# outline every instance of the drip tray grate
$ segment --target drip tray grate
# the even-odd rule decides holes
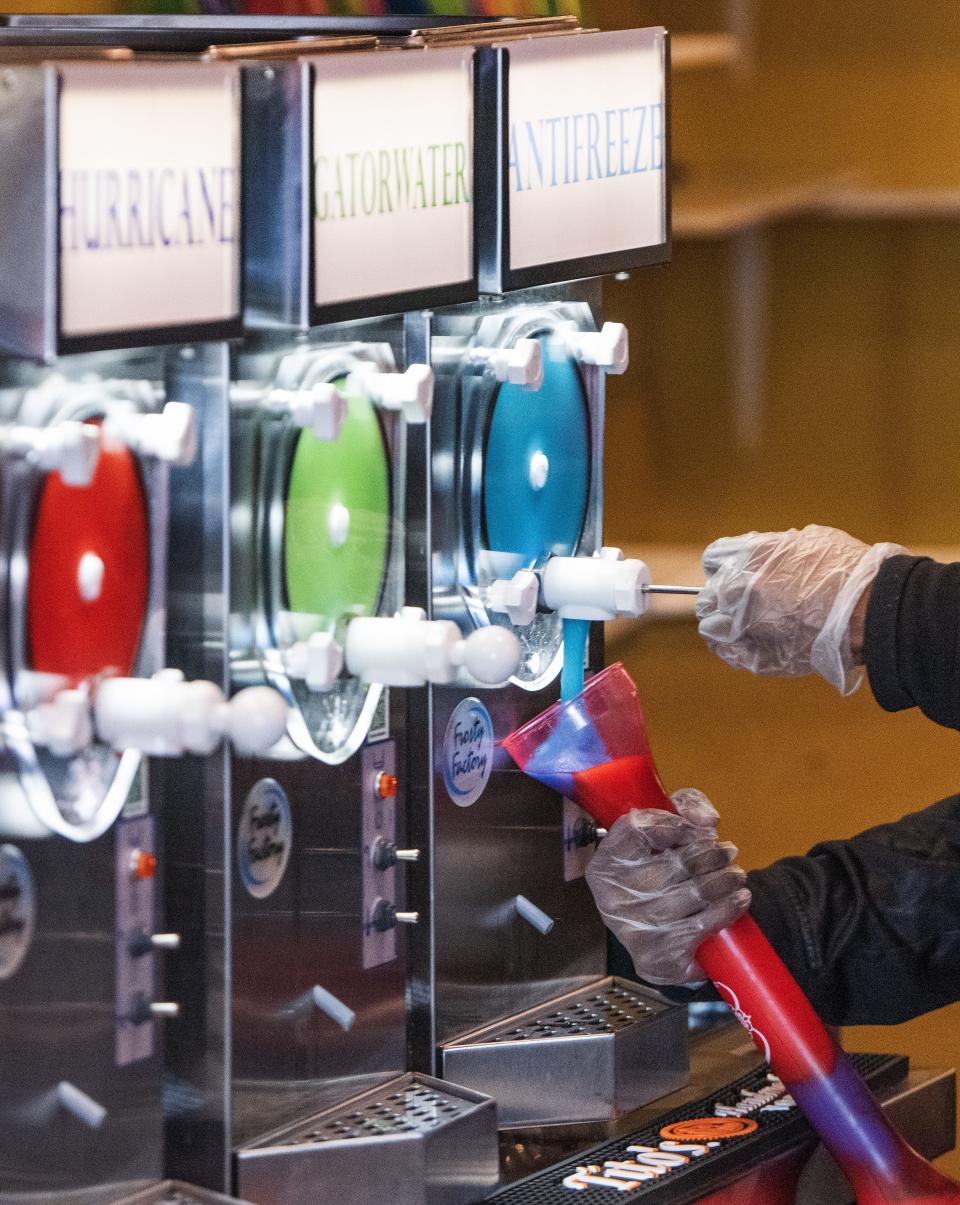
[[[177,1181],[165,1181],[117,1201],[114,1205],[252,1205],[252,1203],[243,1201],[239,1198],[225,1195]]]
[[[414,1082],[397,1090],[378,1097],[360,1106],[349,1103],[322,1121],[311,1121],[283,1139],[281,1145],[294,1145],[373,1137],[404,1133],[426,1133],[469,1111],[474,1103],[447,1092]]]
[[[252,1200],[284,1201],[284,1205],[315,1205],[316,1201],[342,1199],[345,1185],[351,1185],[350,1205],[435,1205],[463,1205],[481,1199],[496,1187],[499,1177],[496,1107],[487,1096],[422,1075],[408,1073],[286,1127],[272,1132],[236,1152],[238,1191]]]
[[[487,1042],[528,1041],[543,1039],[615,1033],[630,1025],[642,1022],[656,1016],[659,1010],[638,991],[612,983],[600,992],[545,1013],[541,1012],[518,1024],[511,1023],[508,1028],[493,1032],[483,1039]]]
[[[504,1019],[461,1036],[445,1045],[442,1052],[445,1078],[497,1098],[501,1126],[611,1120],[683,1086],[688,1079],[687,1009],[672,1004],[626,980],[606,978],[510,1018]]]

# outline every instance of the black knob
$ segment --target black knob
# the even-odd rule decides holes
[[[598,826],[592,819],[582,818],[576,822],[573,831],[573,839],[574,847],[580,849],[596,844],[598,839]]]

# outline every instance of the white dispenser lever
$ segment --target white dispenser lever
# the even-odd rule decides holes
[[[265,399],[267,405],[286,412],[295,426],[302,429],[309,429],[318,440],[333,441],[338,439],[347,414],[348,401],[345,395],[333,382],[322,381],[303,389],[291,390],[278,388],[270,390]]]
[[[409,424],[424,424],[431,416],[434,390],[434,372],[427,364],[413,363],[402,373],[380,371],[375,364],[359,363],[351,372],[348,378],[348,385],[367,396],[370,400],[383,409],[400,411]]]
[[[629,339],[627,327],[623,323],[605,322],[600,331],[580,331],[574,326],[566,327],[561,334],[569,353],[580,362],[602,368],[610,375],[622,375],[629,367]]]
[[[521,650],[516,637],[504,628],[490,627],[477,630],[465,638],[454,622],[441,620],[427,621],[421,608],[405,607],[394,617],[357,618],[348,625],[345,646],[345,661],[348,671],[365,681],[394,686],[420,686],[428,682],[440,684],[453,682],[462,667],[476,682],[489,686],[502,685],[517,671]]]
[[[647,610],[651,572],[643,561],[623,558],[621,549],[606,547],[592,557],[551,557],[539,575],[523,569],[509,579],[500,579],[491,584],[488,599],[490,609],[507,614],[515,625],[524,626],[530,623],[539,607],[554,612],[564,619],[609,620],[619,616],[637,617]]]
[[[229,739],[240,753],[263,753],[279,740],[287,727],[287,705],[279,694],[267,686],[242,689],[228,701],[213,682],[201,681],[186,682],[180,670],[166,669],[151,678],[112,678],[99,683],[91,697],[83,690],[62,690],[27,713],[28,728],[34,742],[64,757],[89,745],[94,734],[119,752],[131,748],[152,756],[177,756],[187,753],[208,754],[224,739]]]
[[[66,485],[79,487],[90,485],[99,459],[101,434],[97,425],[73,421],[63,421],[50,426],[37,428],[14,424],[0,425],[0,453],[25,459],[44,471],[58,471]]]
[[[536,339],[519,339],[514,344],[504,347],[474,346],[469,353],[474,362],[489,365],[498,381],[516,384],[533,391],[539,391],[544,381],[541,345]]]
[[[179,466],[190,465],[195,458],[198,446],[198,434],[197,417],[194,408],[184,403],[168,401],[160,413],[149,412],[145,413],[123,406],[111,408],[104,419],[103,426],[104,439],[119,443],[140,455],[152,457]]]

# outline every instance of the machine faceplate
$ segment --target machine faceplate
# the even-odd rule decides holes
[[[127,677],[133,670],[146,613],[150,570],[149,522],[143,485],[135,457],[124,448],[103,449],[91,485],[81,488],[67,486],[57,472],[49,474],[40,491],[30,554],[28,629],[32,666],[36,671],[63,674],[77,681],[107,672]],[[98,561],[103,580],[84,589],[83,564],[87,557]]]

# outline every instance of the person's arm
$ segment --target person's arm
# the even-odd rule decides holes
[[[896,555],[882,564],[870,588],[863,634],[863,656],[872,690],[881,706],[892,712],[915,706],[940,725],[960,729],[960,564],[939,564],[927,558]],[[855,637],[851,627],[851,644]]]
[[[953,796],[927,809],[847,840],[822,843],[803,857],[790,857],[748,875],[753,915],[824,1020],[833,1024],[894,1024],[960,999],[960,796]]]

